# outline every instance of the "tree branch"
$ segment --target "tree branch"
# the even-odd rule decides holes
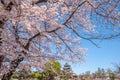
[[[38,36],[42,35],[41,34],[40,32],[36,34],[30,38],[28,40],[27,44],[25,45],[25,49],[28,49],[31,41]]]
[[[37,0],[39,1],[34,1],[33,4],[38,4],[43,2],[47,2],[49,0]]]
[[[80,35],[76,30],[72,28],[67,25],[64,25],[71,30],[79,37],[85,40],[88,40],[89,41],[94,45],[99,48],[99,46],[89,38],[86,38]]]
[[[76,7],[76,8],[66,20],[63,24],[64,25],[69,21],[78,9],[79,7],[83,5],[86,1],[83,1],[83,2]]]
[[[68,49],[72,52],[74,52],[72,50],[64,40],[64,39],[59,36],[56,32],[54,32],[58,37],[61,41],[62,39],[62,41]]]
[[[17,26],[12,26],[14,30],[14,32],[16,43],[17,43],[22,47],[24,48],[24,46],[19,40],[19,38]]]
[[[61,27],[57,27],[56,29],[49,31],[46,32],[50,33],[55,32],[60,29],[61,29]]]

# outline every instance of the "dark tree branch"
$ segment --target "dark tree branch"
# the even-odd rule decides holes
[[[6,0],[1,0],[1,2],[3,5],[5,9],[6,10],[11,11],[12,8],[14,4],[13,1],[10,1],[7,5],[5,1]]]
[[[24,46],[19,40],[19,38],[17,26],[12,26],[14,31],[15,39],[18,44],[22,47],[24,48]]]
[[[94,45],[99,48],[99,47],[96,43],[91,40],[93,39],[87,38],[86,38],[80,35],[76,30],[72,28],[67,25],[64,25],[71,30],[79,37],[85,40],[88,40],[89,41]]]
[[[43,2],[47,2],[49,0],[37,0],[39,1],[34,1],[33,4],[38,4]]]
[[[0,69],[1,67],[4,59],[4,55],[2,53],[1,55],[2,51],[1,52],[2,49],[2,34],[3,30],[2,30],[5,23],[4,17],[3,19],[1,16],[0,20]]]
[[[19,55],[15,60],[11,61],[10,71],[7,73],[3,75],[2,80],[10,80],[11,78],[11,77],[20,63],[22,60],[23,62],[24,57],[21,55]],[[23,53],[25,53],[24,51]]]
[[[73,52],[71,48],[69,46],[64,40],[64,39],[55,32],[54,32],[58,37],[65,45],[71,52]]]
[[[2,63],[4,59],[4,55],[0,55],[0,69],[1,67]]]
[[[64,25],[71,19],[80,6],[81,6],[87,1],[83,1],[83,2],[79,4],[76,8],[70,15],[63,24]]]
[[[3,5],[5,5],[5,4],[4,0],[0,0]]]
[[[120,33],[116,33],[118,34],[113,34],[112,36],[112,34],[109,36],[103,36],[91,37],[87,39],[98,40],[106,40],[113,39],[119,37],[120,37]]]
[[[61,27],[57,27],[56,29],[49,31],[46,32],[49,33],[55,32],[60,29],[61,29]]]
[[[104,9],[104,7],[99,7],[107,3],[109,3],[110,4],[110,0],[106,1],[102,1],[104,2],[98,4],[96,7],[93,5],[87,0],[87,2],[93,9],[97,15],[104,17],[108,19],[108,18],[111,19],[112,19],[117,22],[119,21],[118,17],[112,16],[111,17],[111,13],[115,11],[115,10],[119,5],[120,0],[116,1],[116,4],[115,2],[114,6],[111,6],[114,8],[109,11]],[[106,10],[106,14],[105,12]],[[111,4],[112,5],[112,2]],[[99,11],[98,12],[98,10],[99,10]],[[107,13],[107,11],[108,11],[108,12]],[[105,13],[102,13],[103,12]]]
[[[27,44],[25,45],[25,49],[28,49],[29,46],[31,41],[35,38],[42,35],[40,32],[36,34],[30,38],[28,40]],[[60,29],[60,27],[59,27],[55,29],[50,31],[45,31],[48,33],[56,32],[56,31]]]
[[[19,54],[17,58],[10,62],[10,69],[8,73],[7,71],[7,73],[3,75],[2,80],[10,80],[11,78],[11,77],[20,63],[21,62],[24,60],[24,56],[21,55],[23,54]],[[19,45],[27,50],[24,46],[25,45],[21,45],[23,44],[19,41],[19,38],[17,26],[12,26],[14,30],[15,39],[16,41]],[[25,55],[27,54],[23,49],[22,53]]]
[[[30,38],[28,40],[27,44],[25,45],[25,49],[29,49],[30,42],[35,38],[41,35],[40,31],[39,33],[36,34]]]
[[[40,32],[36,34],[30,38],[28,40],[27,44],[25,45],[25,49],[28,49],[29,46],[31,41],[35,38],[39,36],[42,36],[42,31],[40,34]],[[55,29],[50,31],[45,31],[45,32],[50,33],[51,33],[55,32],[61,28],[62,27],[59,27]],[[44,33],[44,32],[43,32],[43,33]]]

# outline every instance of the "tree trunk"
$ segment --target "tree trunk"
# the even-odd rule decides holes
[[[4,58],[4,54],[3,56],[1,49],[2,51],[2,31],[4,23],[1,19],[0,22],[0,69]]]
[[[11,66],[9,72],[3,75],[2,80],[11,80],[11,78],[13,74],[14,71],[15,73],[16,68],[17,68],[21,61],[23,61],[24,57],[21,56],[21,54],[18,58],[11,62]]]
[[[11,78],[16,69],[20,63],[22,60],[23,62],[24,57],[20,55],[19,54],[18,58],[17,58],[14,60],[10,62],[10,69],[7,73],[2,76],[2,80],[11,80]],[[4,59],[4,55],[2,53],[1,55],[2,51],[1,52],[2,49],[2,38],[1,34],[2,36],[3,27],[6,21],[4,18],[0,18],[0,69],[1,68],[2,63]],[[23,54],[27,54],[24,52],[23,50]]]
[[[10,70],[2,76],[2,80],[10,80],[11,78],[11,77],[20,63],[22,60],[23,62],[24,56],[23,58],[20,54],[16,59],[10,62]],[[3,55],[1,49],[2,51],[2,38],[1,34],[2,36],[3,27],[7,20],[7,16],[5,15],[0,15],[0,69],[2,64],[2,63],[5,56]],[[9,0],[11,1],[7,4],[5,0],[0,0],[1,3],[4,7],[6,11],[10,12],[12,8],[13,4],[14,5],[12,0]]]

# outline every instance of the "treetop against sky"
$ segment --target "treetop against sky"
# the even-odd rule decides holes
[[[3,75],[3,80],[8,80],[5,78],[10,78],[13,73],[16,69],[20,69],[24,68],[29,69],[32,67],[38,68],[38,69],[43,67],[45,61],[50,60],[63,60],[71,62],[83,61],[85,53],[88,49],[81,46],[81,40],[85,40],[89,42],[90,42],[97,47],[98,47],[94,40],[98,40],[115,38],[119,36],[120,35],[119,31],[120,15],[120,1],[118,0],[0,0],[0,27],[1,31],[0,36],[3,38],[0,38],[1,43],[0,44],[0,49],[1,47],[0,54],[0,62],[1,72]]]

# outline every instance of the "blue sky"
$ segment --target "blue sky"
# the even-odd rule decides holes
[[[86,54],[86,62],[85,62],[81,64],[72,64],[72,66],[71,66],[73,71],[77,74],[80,74],[85,72],[88,71],[94,72],[95,71],[99,68],[98,67],[102,68],[107,69],[109,68],[113,70],[115,69],[113,64],[116,63],[120,63],[120,38],[116,38],[118,39],[109,40],[105,40],[100,42],[99,44],[100,48],[95,47],[95,46],[87,41],[82,41],[82,45],[87,48],[88,48],[88,52]]]

